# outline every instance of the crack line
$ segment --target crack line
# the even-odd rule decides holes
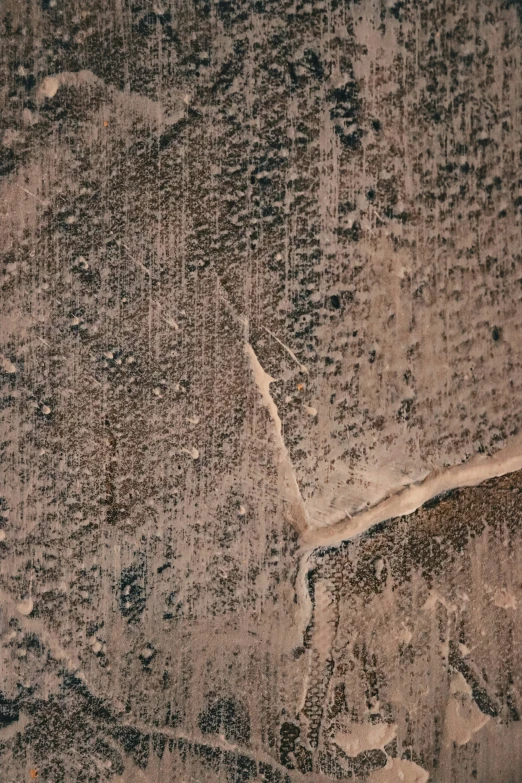
[[[436,470],[429,474],[422,482],[413,484],[390,496],[372,508],[351,517],[344,511],[340,519],[326,527],[312,529],[308,526],[300,535],[304,550],[338,545],[364,533],[374,526],[387,520],[412,514],[428,501],[446,492],[460,488],[476,486],[490,479],[522,470],[522,437],[519,436],[508,446],[489,457],[475,456],[466,463]]]
[[[279,448],[283,478],[289,494],[290,510],[289,519],[299,534],[303,535],[309,528],[306,517],[305,505],[300,491],[294,469],[282,433],[282,424],[277,406],[271,395],[269,387],[274,380],[263,368],[251,344],[246,340],[245,350],[249,359],[252,373],[260,394],[267,409],[274,425],[277,444]]]
[[[286,345],[267,327],[263,325],[263,328],[290,356],[297,364],[299,367],[301,372],[304,373],[309,374],[308,370],[299,360],[294,352]]]

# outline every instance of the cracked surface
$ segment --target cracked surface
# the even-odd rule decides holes
[[[516,2],[248,1],[4,0],[0,7],[0,186],[1,273],[0,362],[0,781],[101,782],[296,780],[442,781],[519,782],[520,694],[519,473],[450,494],[400,520],[385,521],[406,511],[382,499],[431,475],[464,475],[477,456],[490,466],[518,442],[522,379],[519,337],[522,184],[520,159],[521,15]],[[361,521],[368,506],[387,510],[357,540],[329,550],[340,518]],[[306,534],[323,549],[301,553]]]

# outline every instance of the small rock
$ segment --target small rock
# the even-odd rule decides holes
[[[34,606],[33,600],[29,596],[29,598],[23,600],[18,603],[16,607],[19,613],[24,616],[28,616],[32,613]]]
[[[49,76],[44,79],[39,88],[39,93],[44,97],[50,99],[54,97],[60,87],[60,81],[55,76]]]

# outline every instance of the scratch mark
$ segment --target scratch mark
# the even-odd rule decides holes
[[[179,325],[170,317],[164,314],[164,309],[160,302],[156,300],[153,300],[153,304],[157,307],[160,312],[162,319],[172,328],[176,331],[179,331],[180,329]]]
[[[38,196],[24,187],[20,186],[18,183],[14,183],[17,188],[24,192],[28,195],[32,197],[36,200],[43,206],[47,206],[47,202],[43,200]]]
[[[160,312],[161,318],[172,328],[176,331],[181,329],[175,320],[169,316],[165,314],[163,305],[157,299],[151,299],[151,304],[157,308]],[[152,274],[150,270],[138,260],[134,258],[128,246],[120,240],[116,240],[117,245],[124,248],[127,252],[127,255],[129,259],[152,279]]]
[[[247,342],[248,340],[248,331],[249,325],[246,316],[239,315],[227,296],[219,279],[216,274],[217,282],[217,286],[220,300],[224,303],[236,322],[241,325],[244,331],[244,337]]]
[[[373,214],[383,223],[387,223],[387,220],[380,215],[374,207],[373,210]]]
[[[152,277],[152,274],[150,270],[140,262],[132,256],[130,250],[125,243],[120,240],[116,240],[116,244],[124,248],[127,252],[128,258],[143,271],[150,277]]]
[[[269,329],[265,326],[263,326],[263,329],[279,343],[283,348],[287,352],[300,368],[301,372],[309,374],[308,370],[299,360],[293,351],[286,345]]]

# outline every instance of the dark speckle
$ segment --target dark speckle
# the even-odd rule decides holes
[[[492,338],[495,342],[499,341],[501,337],[501,331],[496,325],[492,330],[491,334]]]
[[[331,306],[335,309],[340,309],[341,305],[340,299],[338,295],[331,295],[330,300]]]
[[[280,728],[280,760],[283,765],[291,769],[295,768],[289,755],[294,753],[296,748],[296,741],[300,734],[300,728],[293,723],[283,722]]]
[[[217,701],[199,716],[199,727],[203,734],[218,734],[222,731],[227,741],[241,742],[245,743],[249,741],[251,732],[249,714],[243,705],[231,698],[222,698]]]
[[[19,719],[19,713],[16,702],[6,699],[0,692],[0,728],[3,728],[15,722]]]

